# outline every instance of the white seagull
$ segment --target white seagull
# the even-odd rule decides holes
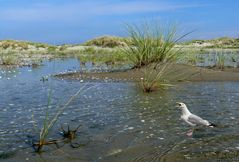
[[[185,104],[181,102],[177,102],[177,107],[182,111],[181,118],[183,120],[191,126],[196,126],[201,125],[211,127],[215,127],[216,125],[212,123],[208,122],[210,121],[205,120],[198,116],[193,114],[190,112]],[[187,134],[187,135],[191,136],[193,132],[194,131],[192,131]]]

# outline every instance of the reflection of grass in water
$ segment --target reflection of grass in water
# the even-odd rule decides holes
[[[196,61],[200,63],[204,63],[205,61],[205,56],[204,58],[202,54],[200,54],[196,56]]]
[[[199,50],[194,48],[189,48],[191,49],[182,49],[181,53],[182,52],[183,53],[179,56],[181,57],[178,57],[177,61],[180,63],[182,63],[192,65],[196,65],[197,62],[200,61],[200,53],[199,55],[200,51]]]
[[[60,116],[71,102],[81,93],[89,89],[89,88],[85,88],[87,84],[86,84],[81,88],[72,96],[70,98],[66,103],[66,104],[61,107],[58,107],[58,109],[56,113],[55,114],[51,120],[49,117],[49,109],[51,104],[51,100],[52,96],[51,95],[51,91],[49,92],[48,99],[47,109],[46,112],[43,125],[40,131],[39,136],[39,140],[38,142],[33,144],[34,149],[35,147],[36,152],[40,152],[45,145],[53,144],[57,145],[57,140],[46,141],[50,131],[55,124],[59,118]],[[34,128],[36,127],[34,124]],[[93,87],[89,87],[91,88]]]
[[[237,62],[236,57],[236,55],[234,53],[231,57],[231,61],[233,62]]]
[[[229,50],[223,49],[215,49],[211,51],[210,52],[211,59],[214,61],[214,66],[219,69],[222,70],[224,70],[226,65],[225,64],[226,61],[228,61],[233,64],[230,65],[228,65],[233,67],[234,63],[237,62],[237,54],[235,53],[236,51]]]

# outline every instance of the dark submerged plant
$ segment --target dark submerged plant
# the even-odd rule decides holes
[[[61,126],[62,133],[63,137],[68,139],[71,140],[75,138],[76,136],[76,134],[81,125],[79,125],[76,129],[72,130],[71,131],[69,124],[67,127],[67,130],[66,130]]]

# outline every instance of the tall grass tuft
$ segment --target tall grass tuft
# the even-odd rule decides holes
[[[163,78],[169,66],[180,56],[181,52],[181,48],[175,48],[176,43],[189,34],[189,33],[184,34],[180,36],[177,32],[175,25],[165,27],[156,23],[149,23],[147,22],[141,25],[127,25],[127,29],[129,36],[128,42],[128,46],[122,50],[128,56],[128,60],[132,62],[134,68],[139,68],[146,67],[143,77],[140,82],[144,92],[151,92],[159,88],[164,88],[171,85],[165,83]]]
[[[181,36],[178,36],[177,31],[175,26],[170,26],[166,28],[155,23],[152,24],[147,22],[142,25],[127,25],[127,29],[129,37],[128,41],[130,41],[126,44],[130,44],[125,48],[124,47],[123,52],[127,54],[128,58],[133,64],[134,68],[140,68],[143,66],[148,65],[152,63],[164,62],[168,62],[174,60],[178,55],[180,51],[180,49],[176,49],[174,48],[177,42],[181,40],[184,37],[190,33],[187,33]]]
[[[220,51],[216,51],[216,68],[217,66],[220,70],[224,70],[225,66],[225,61],[226,57],[222,50]]]

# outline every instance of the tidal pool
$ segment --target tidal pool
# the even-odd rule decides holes
[[[160,91],[149,94],[142,93],[137,84],[130,82],[86,81],[62,80],[56,78],[50,77],[50,74],[83,69],[79,61],[72,59],[65,60],[57,60],[49,62],[45,62],[44,65],[37,68],[26,67],[20,68],[1,68],[0,75],[0,160],[12,162],[19,161],[82,161],[103,162],[122,161],[126,162],[139,161],[189,161],[193,160],[198,161],[239,161],[239,136],[238,132],[239,128],[239,82],[204,82],[180,83],[165,91]],[[37,139],[45,116],[49,90],[52,90],[52,105],[49,112],[52,116],[57,110],[57,106],[62,105],[80,88],[86,84],[89,87],[94,86],[94,87],[79,95],[68,107],[61,116],[50,133],[48,139],[61,139],[60,130],[61,124],[65,127],[69,124],[71,128],[75,128],[80,124],[81,126],[76,138],[72,142],[80,147],[72,148],[69,143],[61,143],[57,149],[55,145],[45,146],[42,153],[35,153],[30,144],[32,140]],[[218,128],[198,128],[194,133],[192,137],[187,137],[185,133],[190,127],[179,120],[180,113],[175,106],[175,101],[181,101],[186,103],[191,111],[217,124]],[[49,78],[43,81],[42,77]]]

